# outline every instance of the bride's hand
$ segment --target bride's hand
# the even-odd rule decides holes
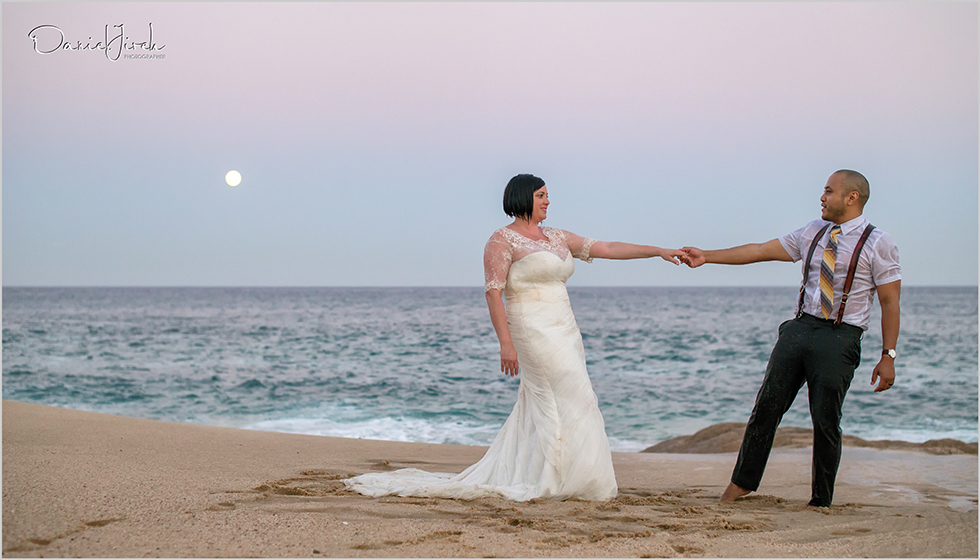
[[[679,266],[681,262],[677,260],[679,259],[683,261],[687,254],[680,250],[666,249],[661,249],[661,253],[660,256],[665,260]]]
[[[519,374],[519,366],[516,349],[512,346],[501,347],[501,370],[506,376],[515,377]]]

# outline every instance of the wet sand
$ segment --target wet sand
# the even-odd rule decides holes
[[[810,448],[776,449],[759,492],[729,505],[716,503],[734,465],[735,453],[613,453],[621,494],[610,502],[540,501],[517,503],[499,499],[457,500],[359,496],[344,489],[338,480],[354,474],[407,467],[456,473],[480,458],[486,448],[305,436],[143,420],[3,401],[3,556],[8,557],[68,556],[103,557],[549,557],[977,557],[977,455],[971,454],[937,455],[908,450],[845,447],[833,508],[815,512],[803,511],[809,496]]]

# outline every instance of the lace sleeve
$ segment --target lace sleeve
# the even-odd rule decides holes
[[[485,247],[484,256],[485,280],[485,292],[494,289],[503,290],[506,285],[506,281],[512,260],[512,250],[510,245],[500,232],[495,232],[488,241]]]
[[[591,247],[597,240],[580,236],[570,232],[564,232],[567,245],[573,257],[589,263],[593,260],[590,254]]]

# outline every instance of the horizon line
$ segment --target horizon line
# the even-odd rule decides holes
[[[352,289],[358,288],[367,289],[445,289],[449,288],[472,289],[480,289],[482,285],[318,285],[182,285],[1,285],[0,289],[40,288],[45,289],[88,288],[161,288],[225,289],[229,288],[272,289],[280,288],[287,289],[321,289],[325,288]],[[716,285],[692,285],[573,285],[568,288],[668,288],[672,289],[683,288],[791,288],[798,289],[798,284]],[[972,288],[980,290],[980,284],[913,284],[903,286],[903,288]]]

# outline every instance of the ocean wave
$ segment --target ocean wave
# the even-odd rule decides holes
[[[338,421],[322,418],[287,418],[259,421],[241,427],[245,429],[312,435],[406,442],[470,445],[489,445],[500,426],[492,426],[460,421],[434,421],[416,418],[398,417],[383,417],[357,421]]]
[[[520,379],[506,379],[499,373],[499,347],[488,320],[482,290],[465,288],[311,289],[8,289],[3,292],[3,396],[8,399],[152,419],[346,437],[488,446],[514,406]],[[591,377],[614,451],[634,451],[722,422],[745,422],[750,414],[779,323],[794,311],[796,289],[571,288],[569,293],[582,334]],[[881,348],[878,307],[863,343],[862,362],[844,404],[843,433],[869,439],[889,439],[916,442],[945,438],[977,442],[977,289],[911,289],[903,290],[903,324],[896,387],[876,394],[868,382]],[[784,426],[810,427],[805,389],[783,418]]]
[[[241,427],[245,429],[310,435],[420,443],[451,444],[479,446],[489,446],[502,425],[488,425],[470,422],[456,421],[445,421],[400,417],[385,417],[356,421],[341,422],[319,418],[287,418],[254,422]],[[611,451],[624,452],[637,452],[647,447],[645,444],[620,438],[609,437]]]

